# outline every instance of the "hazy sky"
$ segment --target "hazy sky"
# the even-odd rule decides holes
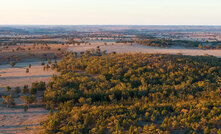
[[[138,25],[221,25],[221,0],[0,0],[0,24],[38,24],[69,25],[83,25],[87,24],[92,25],[98,24],[99,25],[105,25],[109,24],[114,25],[120,24],[125,25],[131,25],[129,24]]]

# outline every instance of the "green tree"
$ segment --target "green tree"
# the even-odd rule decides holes
[[[11,68],[12,66],[13,68],[16,64],[16,62],[10,61]]]
[[[7,92],[11,91],[11,87],[10,86],[6,86],[5,88]]]
[[[28,110],[28,105],[26,103],[23,108],[24,108],[24,112],[27,112]]]
[[[2,100],[2,104],[6,105],[7,107],[10,106],[15,106],[15,102],[13,97],[11,93],[10,95],[6,96],[2,96],[3,102]]]
[[[26,68],[26,73],[29,73],[29,68]]]
[[[15,93],[17,94],[21,93],[21,90],[19,86],[18,86],[16,87],[15,88]]]
[[[28,108],[30,104],[35,103],[37,102],[37,98],[33,95],[29,96],[23,96],[19,97],[28,105]]]
[[[29,91],[28,85],[24,85],[22,91],[22,93],[26,94],[30,92]]]

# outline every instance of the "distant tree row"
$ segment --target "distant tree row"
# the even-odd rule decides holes
[[[220,49],[221,47],[221,43],[219,42],[210,42],[212,43],[205,42],[205,43],[197,41],[180,40],[163,39],[141,39],[143,40],[139,40],[133,41],[134,40],[128,41],[119,41],[116,43],[129,43],[133,44],[134,43],[141,44],[146,46],[159,47],[167,48],[175,46],[176,47],[188,47],[192,48],[207,49]],[[204,44],[206,45],[201,45]]]

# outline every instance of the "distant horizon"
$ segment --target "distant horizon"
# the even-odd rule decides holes
[[[65,24],[0,24],[0,26],[221,26],[221,24],[219,25],[199,25],[201,24],[197,25],[199,24],[194,25],[196,24],[192,25],[165,25],[167,24],[163,25],[165,24],[159,25],[155,25],[153,24],[147,25],[131,24],[132,25],[128,24],[75,24],[71,25]]]

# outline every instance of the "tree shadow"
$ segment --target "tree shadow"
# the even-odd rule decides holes
[[[28,125],[10,125],[4,126],[0,126],[0,129],[1,131],[5,129],[16,128],[30,127],[37,126],[42,126],[39,124],[32,124]],[[6,130],[9,131],[19,131],[17,130]]]

